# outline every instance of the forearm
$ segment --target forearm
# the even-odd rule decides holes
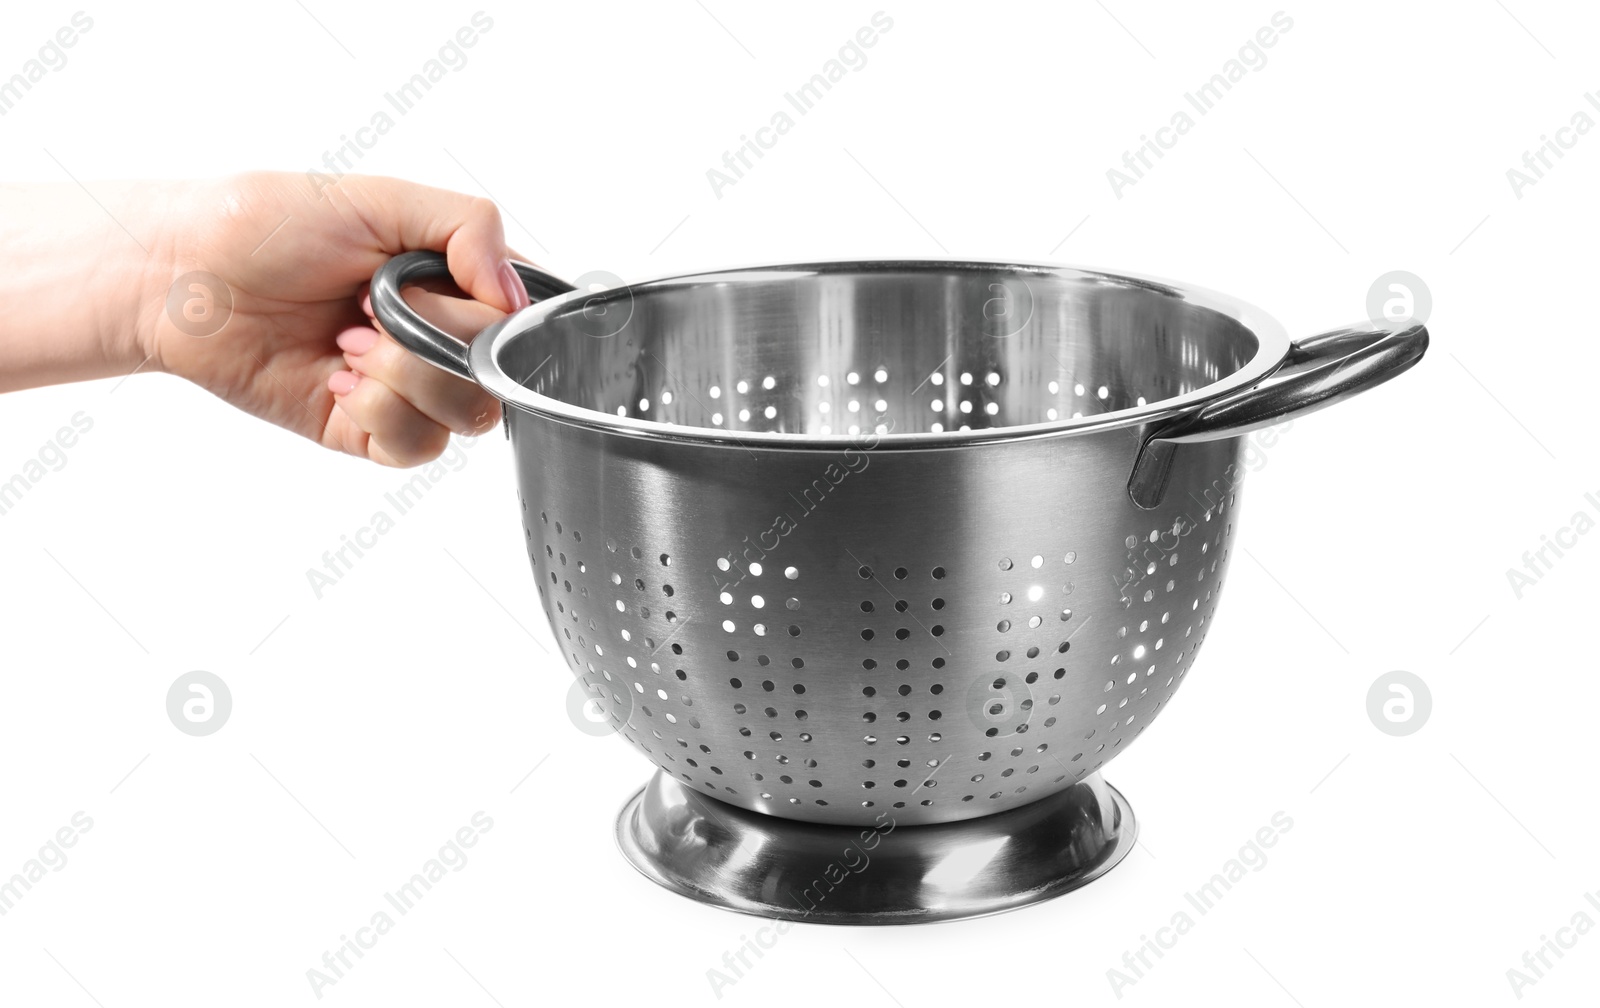
[[[149,353],[144,345],[155,315],[163,310],[165,284],[171,283],[171,241],[162,226],[172,220],[180,188],[168,183],[94,183],[92,196],[76,184],[0,187],[0,391],[127,374],[139,367]]]

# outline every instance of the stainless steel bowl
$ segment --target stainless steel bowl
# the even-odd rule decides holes
[[[404,282],[443,274],[442,256],[409,252],[374,278],[373,303],[384,328],[419,355],[476,381],[504,402],[519,472],[527,551],[560,653],[621,734],[676,783],[680,809],[689,793],[771,817],[840,826],[941,824],[1006,813],[1089,782],[1152,723],[1188,676],[1221,594],[1240,489],[1242,434],[1314,410],[1393,377],[1420,359],[1428,339],[1422,326],[1345,328],[1294,343],[1260,310],[1214,293],[1149,279],[1047,266],[970,262],[849,262],[746,268],[549,296],[462,345],[417,317],[398,296]],[[567,286],[528,267],[522,273],[537,297]]]

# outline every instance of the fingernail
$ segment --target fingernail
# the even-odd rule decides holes
[[[360,303],[364,313],[370,318],[375,318],[375,313],[372,307],[370,292],[363,295]]]
[[[512,305],[512,311],[516,311],[529,306],[531,302],[525,287],[509,261],[502,261],[498,271],[501,285],[507,300]]]
[[[363,354],[372,348],[377,341],[378,333],[373,329],[366,327],[353,327],[342,331],[336,339],[336,343],[343,352],[356,356]]]
[[[329,377],[327,385],[330,391],[337,396],[347,395],[355,388],[359,381],[359,376],[351,371],[341,370]]]

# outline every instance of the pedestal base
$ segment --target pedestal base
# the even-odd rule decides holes
[[[887,811],[875,826],[816,825],[773,817],[731,806],[691,789],[660,772],[622,808],[616,833],[623,855],[644,875],[672,891],[714,906],[763,917],[813,923],[871,925],[945,921],[997,913],[1053,898],[1090,882],[1116,865],[1132,849],[1137,829],[1130,805],[1096,773],[1050,797],[1007,812],[946,824],[897,827]]]

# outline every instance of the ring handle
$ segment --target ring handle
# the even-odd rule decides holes
[[[1430,338],[1422,323],[1402,327],[1371,325],[1337,329],[1294,342],[1279,366],[1254,385],[1219,398],[1186,415],[1174,419],[1145,438],[1130,477],[1128,491],[1133,503],[1145,511],[1157,507],[1164,496],[1177,444],[1231,438],[1318,410],[1388,381],[1413,366],[1424,354]]]
[[[427,251],[410,251],[394,256],[375,273],[371,284],[370,295],[374,315],[388,333],[405,348],[426,362],[471,381],[466,344],[420,316],[401,296],[402,287],[423,279],[450,279],[446,256],[442,253]],[[513,261],[512,265],[534,302],[574,290],[573,286],[526,263]]]

